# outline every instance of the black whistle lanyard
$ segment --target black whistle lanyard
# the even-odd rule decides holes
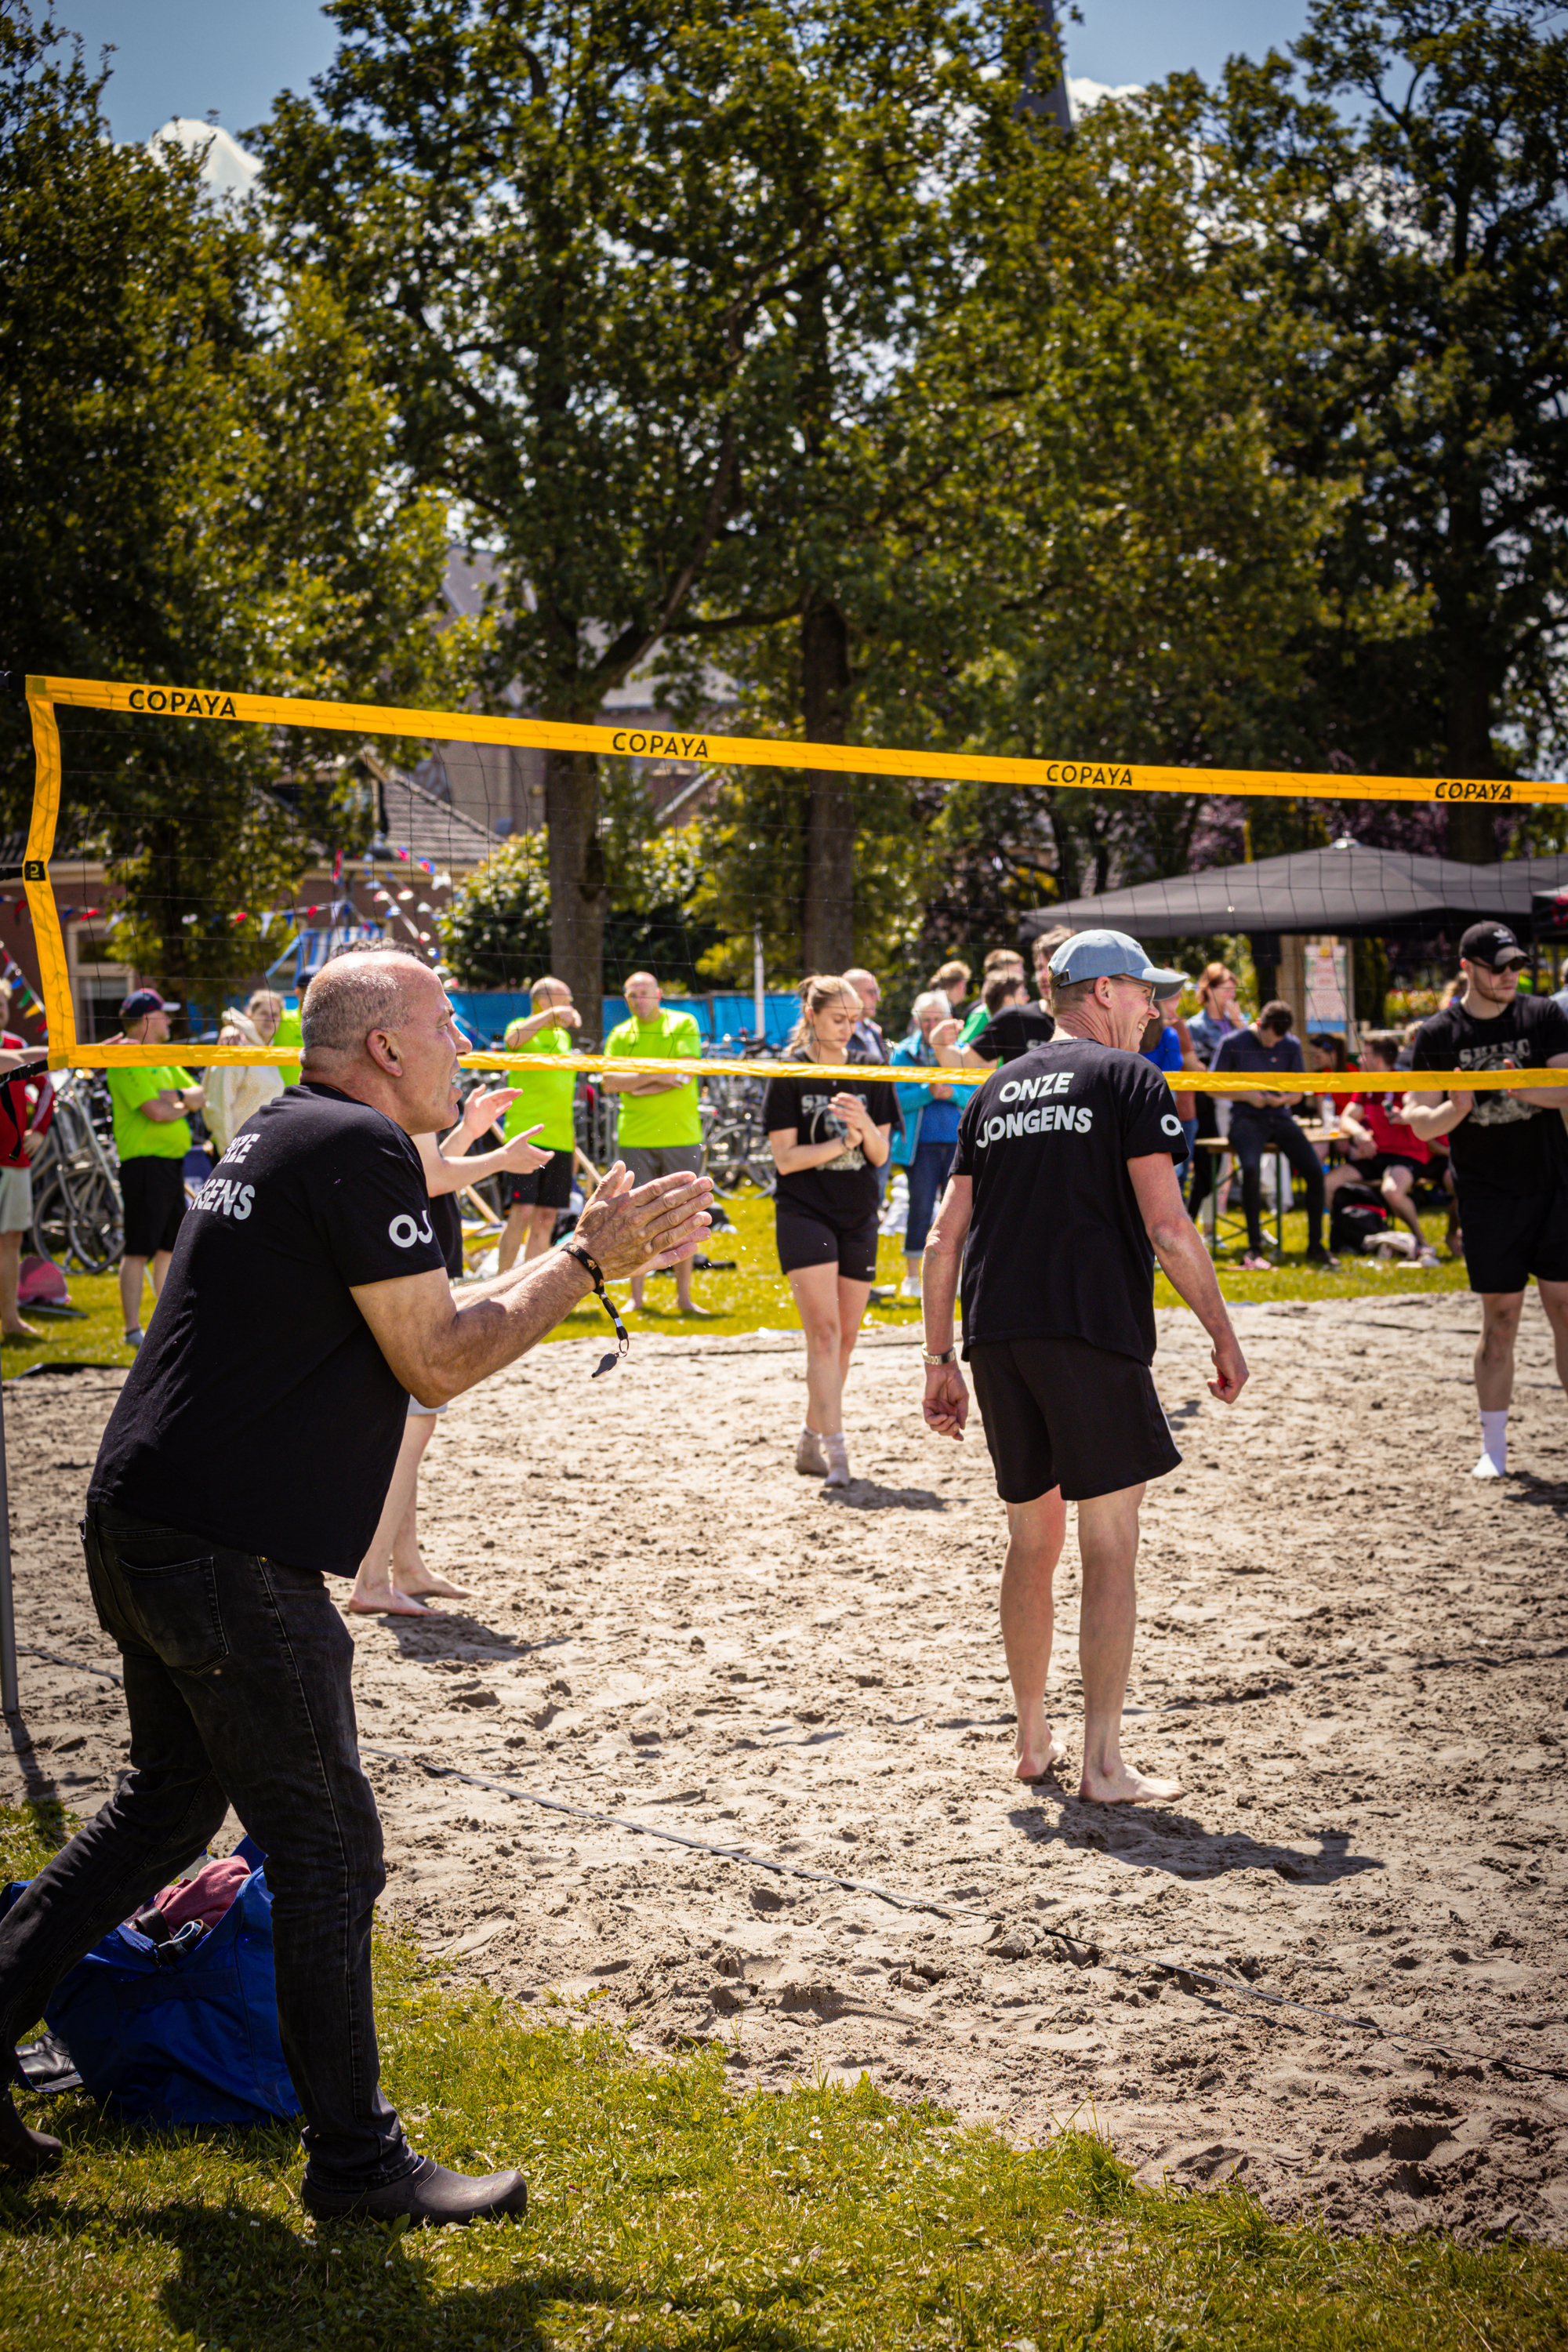
[[[614,1328],[617,1342],[616,1351],[604,1356],[590,1376],[595,1378],[614,1370],[629,1350],[629,1338],[617,1308],[606,1291],[602,1270],[586,1250],[570,1239],[563,1244],[563,1254],[574,1258],[590,1275],[595,1294],[603,1306]]]

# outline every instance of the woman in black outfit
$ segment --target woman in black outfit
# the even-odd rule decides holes
[[[792,1069],[769,1080],[762,1112],[777,1171],[775,1220],[781,1268],[789,1279],[807,1340],[807,1408],[795,1464],[803,1475],[825,1475],[829,1487],[850,1483],[842,1415],[843,1387],[876,1272],[879,1222],[879,1171],[886,1161],[898,1109],[893,1086],[870,1075],[838,1083]],[[863,1014],[860,999],[847,979],[837,975],[814,975],[802,985],[802,1015],[788,1061],[844,1066],[851,1034]]]

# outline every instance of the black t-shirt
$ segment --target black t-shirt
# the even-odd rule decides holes
[[[983,1027],[968,1041],[969,1046],[982,1060],[1002,1065],[1018,1058],[1037,1045],[1049,1042],[1057,1031],[1053,1015],[1037,1004],[1008,1006],[990,1017]]]
[[[429,1218],[437,1246],[441,1250],[447,1272],[454,1279],[460,1279],[466,1271],[463,1249],[461,1213],[458,1197],[454,1192],[430,1195],[428,1202]]]
[[[181,1223],[164,1287],[101,1442],[89,1496],[147,1519],[300,1567],[353,1574],[371,1539],[393,1472],[406,1412],[406,1395],[351,1296],[352,1286],[444,1268],[416,1144],[384,1115],[329,1087],[301,1084],[273,1097],[240,1129]]]
[[[860,1098],[873,1124],[897,1129],[900,1123],[894,1085],[881,1079],[831,1080],[816,1076],[809,1065],[791,1065],[788,1074],[771,1078],[763,1103],[763,1125],[767,1133],[794,1128],[800,1144],[820,1143],[846,1131],[829,1107],[834,1095],[846,1092]],[[808,1212],[840,1231],[847,1231],[877,1213],[879,1198],[879,1172],[857,1145],[847,1146],[837,1157],[818,1167],[778,1176],[775,1198]]]
[[[1500,1090],[1476,1092],[1470,1114],[1445,1138],[1459,1185],[1520,1194],[1551,1191],[1568,1182],[1568,1130],[1559,1111],[1520,1102],[1513,1094]],[[1413,1069],[1495,1069],[1508,1066],[1543,1067],[1552,1055],[1568,1052],[1568,1013],[1551,998],[1520,997],[1494,1020],[1478,1020],[1458,1002],[1423,1022],[1415,1038]]]
[[[1149,1364],[1157,1344],[1152,1300],[1153,1257],[1125,1162],[1164,1150],[1179,1164],[1188,1152],[1163,1076],[1140,1055],[1062,1034],[986,1079],[962,1118],[952,1172],[973,1180],[973,1207],[963,1276],[964,1347],[1007,1339],[1070,1336]]]

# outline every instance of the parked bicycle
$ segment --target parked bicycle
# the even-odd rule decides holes
[[[759,1077],[737,1076],[706,1080],[703,1087],[702,1125],[706,1171],[720,1191],[734,1192],[745,1181],[770,1196],[776,1185],[776,1171],[761,1115],[766,1082]],[[777,1052],[763,1041],[742,1033],[737,1042],[726,1037],[710,1051],[709,1058],[721,1062],[728,1058],[774,1059]]]
[[[37,1254],[89,1274],[104,1274],[119,1263],[123,1248],[123,1210],[112,1143],[112,1112],[102,1074],[72,1070],[58,1076],[53,1120],[32,1165],[34,1208],[32,1247]]]

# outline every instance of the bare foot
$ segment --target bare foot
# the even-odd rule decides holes
[[[1111,1773],[1091,1774],[1086,1767],[1079,1791],[1080,1799],[1105,1803],[1130,1803],[1167,1801],[1181,1797],[1184,1792],[1184,1785],[1177,1780],[1154,1778],[1135,1772],[1121,1763]]]
[[[1067,1747],[1047,1731],[1043,1743],[1033,1742],[1018,1748],[1015,1778],[1023,1782],[1032,1782],[1043,1780],[1055,1774],[1067,1759]]]
[[[716,1315],[717,1311],[691,1301],[678,1307],[677,1313],[681,1316],[710,1319]]]
[[[399,1591],[390,1585],[360,1588],[356,1585],[346,1605],[349,1613],[384,1613],[414,1615],[432,1613],[420,1600]]]
[[[407,1568],[394,1562],[393,1583],[396,1591],[406,1598],[465,1599],[472,1597],[468,1589],[456,1586],[429,1569],[422,1560]]]
[[[3,1328],[3,1336],[6,1338],[21,1338],[29,1339],[42,1336],[38,1328],[28,1324],[19,1317],[15,1322],[5,1324]]]

